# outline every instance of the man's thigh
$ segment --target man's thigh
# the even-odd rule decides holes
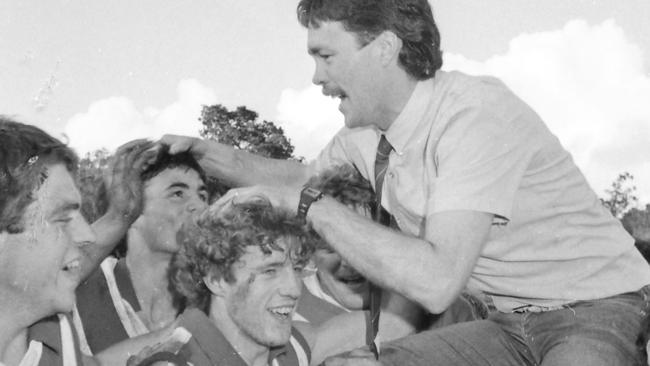
[[[449,307],[449,308],[440,314],[430,314],[420,330],[432,330],[464,322],[482,320],[487,318],[489,310],[487,306],[479,298],[467,293],[462,293]]]
[[[527,329],[527,333],[535,338],[529,340],[534,353],[538,354],[544,366],[559,365],[631,365],[642,364],[642,353],[637,341],[642,332],[650,302],[646,290],[603,299],[579,302],[565,309],[545,313],[529,314]]]
[[[520,356],[510,337],[494,322],[487,320],[481,320],[462,323],[442,328],[427,331],[383,344],[381,350],[380,361],[385,365],[473,365],[482,365],[517,366],[530,364]]]
[[[624,366],[643,365],[638,362],[631,359],[610,343],[581,337],[570,337],[547,352],[543,359],[542,366],[570,366],[574,365],[607,366]]]

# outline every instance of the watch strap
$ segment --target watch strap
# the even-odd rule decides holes
[[[316,189],[308,186],[304,186],[302,190],[300,196],[300,200],[298,205],[297,214],[298,219],[302,221],[302,222],[306,222],[307,213],[311,205],[315,202],[319,200],[323,197],[323,193]]]

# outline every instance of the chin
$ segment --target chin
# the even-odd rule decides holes
[[[362,310],[364,307],[364,302],[363,300],[360,296],[359,298],[347,299],[341,303],[346,309],[354,311],[357,310]]]
[[[271,334],[267,336],[266,342],[266,346],[271,347],[278,347],[286,345],[289,341],[291,334],[291,330],[289,327],[288,331],[276,332],[275,334]]]
[[[64,296],[60,295],[56,297],[55,304],[55,313],[65,313],[69,312],[73,310],[76,299],[74,293]]]

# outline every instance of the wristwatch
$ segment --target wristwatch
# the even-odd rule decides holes
[[[320,200],[323,196],[322,192],[309,186],[305,186],[302,190],[300,195],[300,199],[297,211],[297,216],[300,221],[304,223],[306,222],[306,216],[309,209],[312,203]]]

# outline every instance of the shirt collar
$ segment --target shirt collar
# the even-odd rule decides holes
[[[46,347],[58,354],[61,354],[62,348],[61,340],[60,336],[59,319],[57,315],[52,315],[52,316],[45,318],[31,326],[28,331],[28,339],[31,341],[36,341],[42,343]]]
[[[114,273],[115,281],[121,296],[124,299],[130,304],[134,311],[140,311],[141,309],[130,275],[126,262],[125,258],[121,258],[117,263],[114,268]]]
[[[235,366],[246,366],[246,364],[226,338],[212,322],[205,313],[197,309],[190,309],[183,312],[180,317],[180,325],[189,331],[201,349],[210,360],[215,364],[223,364]],[[285,346],[271,348],[269,354],[269,363],[280,355],[286,352]]]
[[[388,129],[385,134],[388,141],[398,155],[402,155],[410,139],[417,131],[419,121],[423,119],[427,109],[428,104],[430,103],[433,91],[435,77],[417,83],[407,103],[402,111]]]

